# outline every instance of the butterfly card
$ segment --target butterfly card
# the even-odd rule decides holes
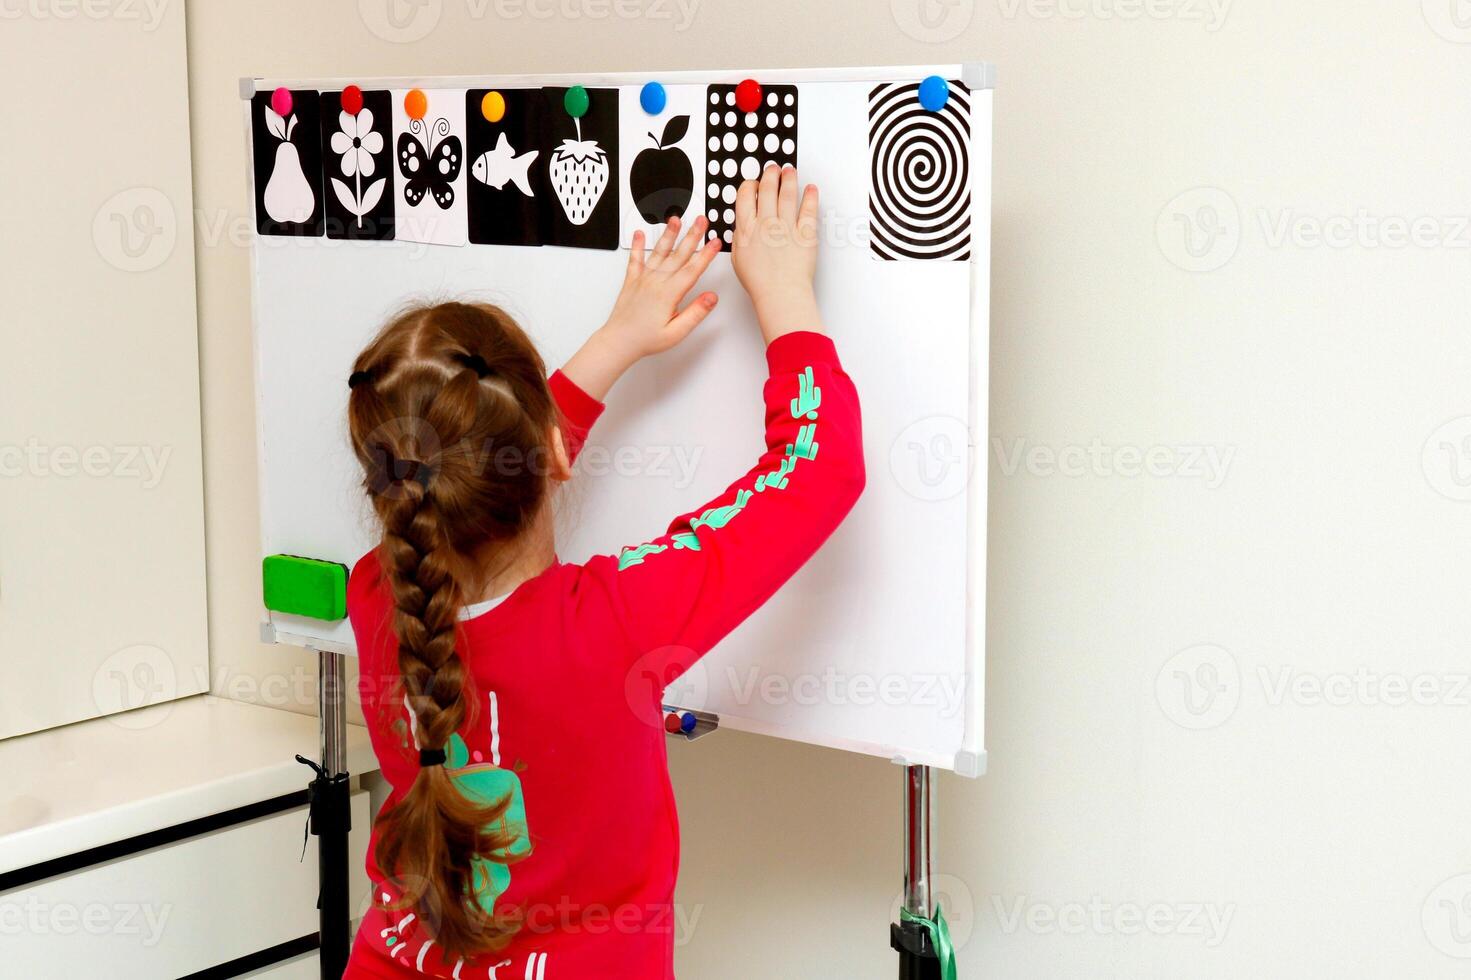
[[[447,245],[468,244],[467,223],[465,128],[465,91],[444,89],[393,90],[395,236],[398,240]]]

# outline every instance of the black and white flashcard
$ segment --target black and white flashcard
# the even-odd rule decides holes
[[[566,88],[543,88],[543,115],[546,136],[545,171],[553,199],[541,208],[546,244],[586,248],[615,249],[619,244],[619,90],[611,88],[588,88],[589,105],[584,115],[574,118],[565,109]]]
[[[536,246],[543,242],[541,208],[552,199],[545,166],[536,166],[546,153],[542,122],[545,108],[540,89],[473,89],[466,94],[468,181],[467,185],[469,242],[480,244]]]
[[[704,211],[706,164],[705,134],[706,130],[705,94],[701,85],[664,86],[665,106],[658,114],[649,114],[642,105],[640,87],[627,87],[620,90],[620,141],[622,152],[622,244],[626,246],[636,230],[644,230],[648,236],[657,236],[671,216],[677,216],[686,224]]]
[[[347,93],[331,91],[321,93],[322,134],[325,147],[324,173],[325,225],[328,239],[387,240],[394,239],[394,158],[391,144],[392,96],[388,90],[362,91],[348,89]]]
[[[938,111],[927,110],[920,104],[918,83],[880,84],[870,91],[868,110],[870,163],[869,228],[872,255],[881,260],[968,260],[971,254],[970,91],[961,81],[949,81],[949,97]]]
[[[467,169],[465,158],[465,90],[461,89],[394,90],[392,94],[395,168],[395,236],[398,240],[445,245],[468,244],[466,191]]]
[[[293,90],[283,106],[287,111],[283,114],[273,109],[273,99],[282,104],[275,92],[256,92],[251,99],[252,141],[257,232],[262,235],[301,236],[319,236],[323,235],[322,154],[319,93],[314,90]]]
[[[705,104],[707,123],[706,214],[712,224],[707,238],[719,238],[725,251],[730,250],[735,222],[735,201],[738,188],[744,180],[758,177],[767,163],[796,166],[798,147],[798,88],[793,85],[770,85],[762,88],[760,108],[754,112],[743,112],[737,108],[736,85],[719,84],[708,86]]]

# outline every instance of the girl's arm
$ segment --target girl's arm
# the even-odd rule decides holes
[[[632,643],[636,656],[661,648],[667,680],[688,666],[761,605],[804,564],[850,511],[864,485],[860,412],[855,388],[842,368],[832,341],[823,335],[812,285],[817,245],[817,195],[810,186],[799,202],[796,171],[769,167],[758,182],[747,181],[738,194],[733,264],[753,301],[767,345],[769,376],[764,386],[766,450],[751,469],[716,498],[674,520],[663,536],[587,564],[589,590],[600,595]],[[638,349],[637,344],[612,344],[591,342],[565,370],[579,384],[611,383],[629,362],[608,351]],[[671,227],[659,244],[681,270],[698,261],[701,272],[718,248],[708,244],[697,253],[689,240],[704,232],[702,218],[676,247]],[[653,309],[669,310],[682,298],[683,292]],[[629,324],[615,324],[617,309],[609,325],[635,335]],[[677,332],[666,348],[688,333],[692,323]]]

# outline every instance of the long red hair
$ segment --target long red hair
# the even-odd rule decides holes
[[[401,687],[414,719],[418,749],[442,751],[467,719],[470,680],[458,647],[458,613],[483,579],[485,555],[522,534],[538,517],[548,495],[548,435],[556,417],[542,359],[524,331],[502,310],[489,305],[445,303],[411,308],[390,321],[354,362],[348,410],[351,443],[364,472],[364,485],[382,527],[380,563],[392,592]],[[443,765],[421,766],[409,790],[377,819],[376,864],[400,885],[399,907],[411,907],[445,953],[468,958],[503,948],[521,927],[519,915],[487,913],[473,892],[475,860],[509,863],[518,828],[505,825],[509,798],[487,807],[460,794]]]

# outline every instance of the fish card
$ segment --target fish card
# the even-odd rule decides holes
[[[615,249],[619,244],[619,90],[611,88],[587,88],[588,104],[585,114],[575,118],[565,109],[566,88],[543,88],[542,93],[546,140],[545,171],[552,198],[541,208],[546,244],[586,248]]]
[[[342,92],[321,93],[322,138],[325,149],[324,174],[325,229],[328,239],[391,240],[394,236],[394,153],[391,143],[392,98],[388,90],[365,91],[350,88]]]
[[[768,163],[797,166],[798,88],[794,85],[770,85],[761,90],[760,108],[752,112],[743,112],[737,108],[737,86],[716,84],[708,87],[705,108],[707,115],[706,215],[712,221],[708,237],[721,239],[724,250],[730,251],[735,221],[734,204],[738,188],[744,180],[758,177]]]
[[[396,207],[395,230],[397,239],[430,244],[461,245],[468,244],[466,191],[467,169],[465,161],[465,89],[411,90],[393,90],[393,111]]]
[[[629,86],[620,90],[620,119],[622,242],[626,247],[633,232],[641,229],[655,238],[672,214],[686,224],[705,210],[705,186],[707,182],[705,88],[699,85],[664,86],[666,98],[662,111],[654,115],[646,111],[640,99],[641,88]]]
[[[468,238],[471,243],[532,246],[541,245],[543,238],[541,211],[552,199],[544,158],[548,152],[542,124],[544,102],[540,89],[471,89],[466,96],[468,183]]]
[[[319,236],[323,235],[322,153],[319,92],[312,90],[280,90],[276,92],[258,92],[251,99],[252,136],[256,229],[260,235],[300,236]]]

